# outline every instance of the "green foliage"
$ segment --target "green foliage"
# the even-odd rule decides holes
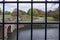
[[[39,11],[39,15],[44,16],[45,15],[44,11],[40,10],[37,11]]]
[[[30,16],[32,14],[31,12],[31,9],[29,9],[27,13],[25,11],[20,10],[18,11],[19,14],[18,14],[19,18],[21,21],[27,21],[27,20],[30,20]],[[59,9],[57,8],[56,10],[53,11],[51,10],[47,12],[47,15],[48,17],[47,17],[47,20],[50,20],[51,21],[52,20],[53,21],[53,20],[59,20]],[[45,16],[45,12],[41,10],[38,10],[38,9],[33,9],[33,17],[34,17],[33,19],[39,19],[40,17],[44,17]],[[17,15],[17,9],[14,9],[12,13],[11,12],[7,11],[4,12],[5,15],[5,18],[11,18],[12,17],[12,18],[16,18]],[[0,10],[0,15],[4,13]],[[37,18],[36,18],[37,17]],[[39,18],[38,18],[39,17]]]
[[[59,20],[59,10],[57,9],[53,11],[49,10],[51,11],[49,11],[47,16],[55,18],[57,20]]]
[[[0,7],[0,15],[2,15],[2,12]]]
[[[44,11],[36,9],[33,9],[33,16],[39,16],[42,15],[40,16],[44,15]],[[27,13],[29,15],[31,15],[31,9],[29,9]]]
[[[12,13],[8,11],[5,11],[4,14],[6,15],[10,15]]]
[[[33,16],[43,16],[44,15],[44,11],[36,9],[33,9]],[[27,13],[25,11],[19,10],[19,12],[18,10],[19,14],[18,16],[27,15],[31,15],[31,9],[29,9]],[[12,13],[11,15],[13,16],[17,16],[16,8]]]
[[[21,15],[25,15],[27,13],[25,11],[19,10],[19,17]]]
[[[5,18],[12,18],[12,16],[10,15],[5,15],[4,19]]]
[[[22,21],[28,21],[32,19],[29,17],[23,17],[19,20]]]
[[[18,13],[19,13],[18,16],[25,15],[26,15],[26,12],[25,12],[21,10],[19,10]],[[13,16],[17,16],[17,11],[15,11],[16,9],[12,12],[11,16],[12,15]]]
[[[33,14],[34,16],[38,16],[39,14],[38,10],[37,9],[33,9]]]
[[[47,17],[47,20],[50,21],[54,21],[56,19],[52,17]]]

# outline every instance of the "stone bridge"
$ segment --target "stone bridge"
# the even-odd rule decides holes
[[[10,33],[12,33],[16,28],[17,30],[17,25],[15,24],[5,24],[4,27],[4,40],[7,40],[8,36],[7,34]],[[0,40],[2,39],[2,37],[3,27],[0,23]],[[20,28],[24,27],[24,25],[20,25],[18,28]]]
[[[12,33],[13,31],[17,29],[17,25],[15,24],[5,24],[4,27],[4,40],[7,40],[8,36],[8,33]],[[19,26],[18,24],[18,29],[24,28],[27,29],[28,29],[32,26],[29,24],[20,24]],[[41,24],[36,25],[38,24],[34,24],[33,27],[34,28],[38,28],[45,27],[44,24],[40,25]],[[49,27],[53,27],[51,26],[55,27],[59,27],[59,25],[53,24],[55,25],[52,24],[50,25],[46,25]],[[1,33],[2,35],[1,31],[3,28],[3,27],[0,23],[0,34],[1,32],[0,36],[2,36]]]

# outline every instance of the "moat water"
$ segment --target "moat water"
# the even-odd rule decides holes
[[[59,40],[59,32],[57,28],[52,28],[54,29],[47,29],[47,40]],[[45,40],[45,29],[33,29],[33,34],[32,37],[33,35],[33,40]],[[19,30],[18,35],[18,40],[31,40],[31,30]],[[8,40],[17,40],[17,35],[15,34],[17,34],[15,30],[12,35],[12,38]]]

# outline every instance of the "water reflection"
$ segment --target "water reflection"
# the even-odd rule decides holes
[[[45,35],[44,32],[45,34],[45,29],[34,29],[33,32],[33,40],[45,40],[44,37],[45,39]],[[56,28],[52,29],[48,29],[47,34],[47,40],[58,40],[58,29]],[[30,35],[31,30],[19,30],[19,32],[18,39],[21,40],[31,40],[31,33]],[[14,32],[14,35],[13,40],[16,40],[16,32]]]

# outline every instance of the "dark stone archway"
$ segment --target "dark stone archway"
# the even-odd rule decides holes
[[[9,25],[7,31],[8,39],[6,40],[11,40],[11,25]]]

